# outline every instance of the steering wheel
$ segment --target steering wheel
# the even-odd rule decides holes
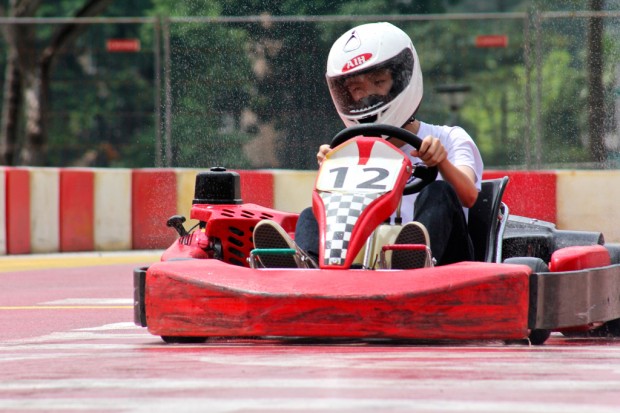
[[[334,136],[330,144],[330,148],[334,148],[350,139],[360,135],[370,137],[381,137],[385,135],[396,138],[412,146],[417,149],[421,147],[422,139],[405,129],[389,125],[377,124],[360,124],[344,129]],[[406,184],[403,191],[403,195],[408,195],[416,193],[420,191],[429,184],[436,180],[438,172],[437,167],[427,167],[426,165],[420,164],[415,166],[412,176],[417,178]]]

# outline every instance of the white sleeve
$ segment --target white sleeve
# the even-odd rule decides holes
[[[479,151],[472,138],[468,135],[466,131],[459,127],[453,127],[448,135],[448,140],[447,145],[444,143],[448,152],[448,159],[456,166],[468,166],[474,171],[476,179],[476,187],[480,190],[483,171],[483,162]]]

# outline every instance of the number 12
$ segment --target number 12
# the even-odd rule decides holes
[[[363,174],[369,173],[374,174],[370,177],[371,178],[357,184],[355,188],[361,189],[384,190],[388,187],[384,184],[379,184],[379,182],[389,177],[389,172],[387,169],[375,167],[362,168]],[[344,186],[346,176],[349,170],[349,167],[340,167],[329,170],[330,173],[336,173],[336,176],[334,184],[334,188],[343,188]]]

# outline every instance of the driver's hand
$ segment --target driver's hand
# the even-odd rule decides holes
[[[427,166],[432,167],[439,165],[442,162],[447,159],[447,152],[445,148],[438,138],[429,135],[423,139],[419,150],[412,150],[410,155],[420,158]]]
[[[329,144],[325,144],[321,145],[317,154],[317,161],[319,166],[320,166],[325,158],[326,155],[331,149]]]

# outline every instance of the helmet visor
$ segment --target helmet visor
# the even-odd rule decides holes
[[[387,61],[366,70],[350,74],[329,78],[327,80],[334,102],[340,114],[359,118],[372,115],[379,112],[402,92],[410,83],[413,71],[413,55],[411,49],[406,49]]]

